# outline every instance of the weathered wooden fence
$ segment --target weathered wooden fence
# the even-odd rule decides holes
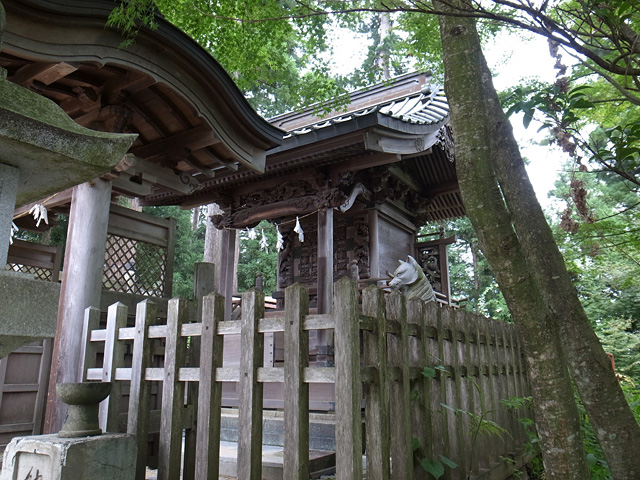
[[[138,464],[136,478],[144,479],[148,433],[156,422],[160,433],[158,479],[178,479],[182,469],[184,478],[218,479],[222,382],[239,382],[238,479],[247,480],[260,479],[263,413],[262,393],[265,382],[284,383],[284,479],[309,480],[309,383],[336,383],[336,479],[355,480],[363,478],[363,451],[366,455],[367,480],[395,478],[405,480],[430,478],[420,464],[449,458],[459,466],[447,470],[444,478],[504,479],[521,460],[525,437],[516,416],[501,405],[500,399],[529,395],[514,326],[453,310],[406,300],[399,294],[386,295],[374,286],[364,290],[360,305],[356,283],[346,278],[335,283],[333,314],[308,315],[308,290],[297,284],[287,288],[284,317],[264,319],[263,293],[253,290],[243,294],[241,320],[224,322],[224,298],[214,293],[203,298],[200,323],[189,323],[187,300],[174,299],[169,302],[167,325],[156,325],[155,305],[148,301],[138,304],[135,327],[126,328],[126,307],[118,303],[110,308],[106,329],[89,332],[84,365],[93,365],[97,342],[105,342],[103,368],[85,368],[87,380],[115,381],[113,392],[100,408],[108,431],[122,431],[120,396],[122,380],[131,382],[126,431],[138,437]],[[309,367],[309,330],[335,329],[335,367]],[[285,359],[283,367],[263,367],[264,333],[285,332]],[[241,334],[241,356],[239,368],[223,368],[223,335]],[[151,382],[162,382],[162,404],[159,423],[148,407]],[[164,368],[153,368],[150,364],[153,339],[166,340]],[[200,368],[185,367],[190,338],[200,337]],[[199,382],[198,395],[191,404],[185,405],[186,382]],[[478,425],[489,425],[490,420],[506,430],[502,435],[477,432]],[[128,369],[122,364],[127,343],[133,342],[133,363]],[[186,438],[184,460],[181,456],[183,432]],[[363,439],[363,408],[366,433]],[[94,329],[98,321],[89,319]]]

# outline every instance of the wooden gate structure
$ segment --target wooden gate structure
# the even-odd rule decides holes
[[[287,288],[284,316],[264,319],[263,293],[255,290],[243,293],[241,320],[224,321],[224,298],[216,292],[203,297],[200,306],[180,298],[169,300],[166,325],[157,325],[156,305],[148,300],[137,305],[135,327],[126,327],[127,307],[118,303],[109,309],[106,329],[97,329],[95,309],[86,310],[90,328],[86,333],[85,380],[114,381],[112,396],[101,405],[101,422],[108,431],[136,434],[138,447],[137,480],[145,476],[147,435],[156,429],[160,434],[158,479],[184,479],[218,479],[222,382],[238,382],[239,395],[238,479],[260,479],[263,417],[263,385],[273,382],[284,383],[284,479],[309,480],[309,384],[334,382],[336,394],[336,479],[355,480],[363,479],[363,451],[366,455],[367,479],[426,479],[429,475],[418,465],[421,459],[437,460],[442,455],[458,464],[444,474],[447,479],[505,479],[525,461],[526,435],[519,420],[530,412],[508,410],[500,400],[530,395],[514,326],[458,310],[407,300],[396,292],[387,296],[374,285],[359,293],[356,282],[344,277],[335,284],[333,314],[308,314],[308,290],[297,283]],[[335,335],[335,367],[309,367],[309,331],[333,328]],[[264,335],[270,332],[285,332],[285,360],[282,368],[263,365]],[[223,367],[224,335],[240,334],[242,340],[240,367]],[[161,369],[150,364],[154,338],[165,342],[164,365]],[[504,429],[505,434],[486,437],[474,430],[479,423],[492,421]],[[162,404],[159,413],[149,409],[150,387],[161,382]],[[194,339],[200,337],[200,367],[190,367],[187,358]],[[130,386],[127,421],[120,397],[127,382]],[[185,404],[185,388],[198,382],[198,394]],[[105,343],[103,366],[96,368],[96,353]],[[133,352],[131,367],[125,367],[124,356],[126,350]],[[183,434],[185,439],[184,465],[181,456]]]

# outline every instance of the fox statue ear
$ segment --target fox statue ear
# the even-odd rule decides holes
[[[422,268],[414,258],[413,256],[409,255],[408,256],[408,260],[406,261],[412,265],[417,268]]]

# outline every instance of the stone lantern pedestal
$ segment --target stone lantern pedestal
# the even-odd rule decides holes
[[[57,435],[44,435],[13,438],[5,450],[0,480],[34,479],[47,480],[78,480],[82,479],[103,480],[134,480],[137,449],[134,436],[123,434],[102,434],[98,424],[98,404],[107,397],[111,389],[111,383],[88,383],[57,384],[57,392],[62,401],[69,404],[69,414],[62,430]]]

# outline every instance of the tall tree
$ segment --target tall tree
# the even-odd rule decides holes
[[[554,398],[557,409],[564,405],[566,410],[559,415],[570,425],[576,417],[569,404],[570,383],[567,378],[549,387],[551,371],[542,370],[545,364],[540,355],[546,347],[544,359],[567,362],[615,478],[640,478],[640,459],[633,453],[640,441],[640,431],[614,375],[607,357],[590,325],[529,180],[518,147],[500,104],[471,18],[441,15],[440,19],[445,67],[445,84],[452,111],[452,122],[457,141],[457,170],[467,212],[479,236],[480,244],[492,267],[525,343],[534,392],[543,395],[537,399],[539,431],[544,441],[543,454],[548,474],[555,478],[586,478],[584,462],[575,450],[575,427],[564,430],[553,424],[556,419],[545,410],[549,405],[548,399]],[[549,351],[549,331],[558,343]],[[564,446],[559,450],[548,448],[555,443]],[[449,6],[440,5],[445,12]],[[546,332],[538,330],[543,325]]]

